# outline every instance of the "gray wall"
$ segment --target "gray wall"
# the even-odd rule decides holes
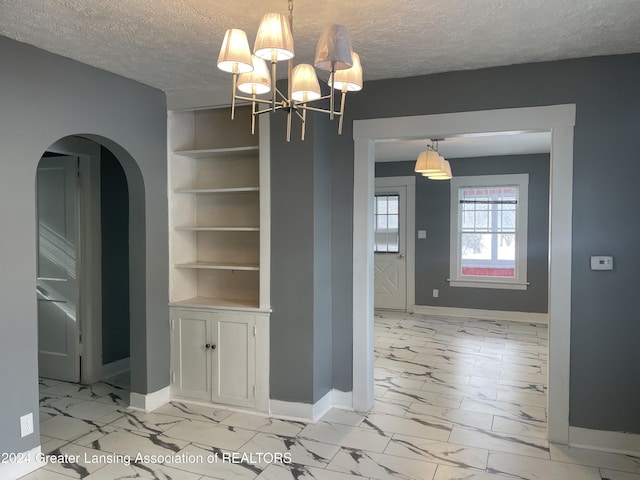
[[[333,381],[332,301],[331,226],[331,138],[326,122],[309,119],[307,123],[307,141],[300,142],[299,122],[295,118],[291,142],[287,143],[284,138],[286,115],[274,115],[271,121],[271,189],[272,194],[271,217],[272,250],[271,255],[271,328],[270,397],[277,400],[305,403],[315,403],[331,390]]]
[[[510,311],[546,313],[548,309],[548,271],[549,201],[549,154],[454,159],[449,159],[454,176],[466,176],[529,173],[527,276],[530,284],[527,290],[489,289],[450,287],[446,280],[449,276],[450,240],[450,181],[431,181],[414,172],[415,161],[376,163],[376,177],[385,177],[415,175],[416,179],[415,218],[417,230],[427,230],[427,239],[417,239],[417,233],[413,232],[416,250],[415,269],[416,305],[423,305]],[[439,289],[439,298],[433,298],[432,289]]]
[[[166,169],[166,101],[162,92],[112,74],[0,37],[0,57],[3,61],[0,89],[3,94],[0,112],[0,140],[2,171],[0,178],[0,222],[3,228],[0,252],[0,263],[3,273],[0,277],[0,302],[3,308],[0,323],[0,384],[10,386],[11,394],[3,395],[0,405],[0,452],[21,452],[39,446],[37,336],[35,282],[35,174],[39,159],[52,143],[69,135],[84,134],[106,146],[120,159],[129,180],[131,207],[131,292],[138,302],[132,302],[132,389],[143,394],[169,385],[168,279]],[[35,434],[20,439],[19,416],[33,411],[36,425]]]
[[[638,225],[634,220],[640,197],[637,180],[640,175],[640,157],[637,140],[640,130],[640,54],[511,66],[392,80],[366,82],[362,92],[351,95],[347,101],[347,119],[343,136],[334,140],[333,178],[344,178],[342,182],[333,182],[332,193],[337,209],[352,209],[353,161],[352,120],[361,119],[573,103],[577,106],[574,147],[572,291],[567,293],[572,299],[571,334],[570,425],[579,427],[640,433],[640,381],[640,358],[636,342],[640,335],[635,288],[640,259],[637,250]],[[334,365],[351,362],[352,323],[335,320],[351,315],[348,298],[351,294],[352,263],[343,261],[351,255],[345,237],[332,245],[333,269],[334,338],[341,337],[348,348],[334,351]],[[610,272],[594,272],[589,269],[589,255],[614,255],[616,268]],[[332,229],[348,227],[344,214],[332,218]],[[603,159],[607,170],[603,171]]]
[[[130,347],[129,329],[130,325],[129,278],[129,209],[127,180],[124,171],[115,157],[108,149],[102,147],[100,161],[101,230],[102,276],[102,363],[107,364],[129,357]]]

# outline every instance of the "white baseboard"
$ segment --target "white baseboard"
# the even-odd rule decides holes
[[[16,480],[36,470],[45,465],[45,463],[41,463],[37,460],[41,455],[41,447],[39,446],[25,452],[17,454],[17,460],[14,462],[10,461],[7,463],[0,463],[0,478],[7,480]]]
[[[578,427],[569,427],[569,445],[573,447],[583,448],[614,453],[635,456],[640,456],[640,435],[632,433],[595,430]]]
[[[476,318],[486,320],[523,322],[525,323],[548,324],[548,313],[537,313],[510,311],[487,310],[450,307],[414,305],[414,313],[424,315],[444,316],[466,318]]]
[[[270,416],[282,419],[308,423],[315,423],[323,417],[331,408],[352,409],[352,392],[344,392],[337,390],[331,390],[324,396],[314,404],[281,401],[279,400],[270,400]]]
[[[125,358],[108,364],[102,365],[102,374],[101,379],[106,379],[122,373],[126,372],[130,370],[130,358]]]
[[[160,390],[145,395],[133,392],[130,395],[130,404],[129,408],[136,410],[143,411],[147,413],[152,411],[170,402],[171,398],[169,385],[168,386]]]

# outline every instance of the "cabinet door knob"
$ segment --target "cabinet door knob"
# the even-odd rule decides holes
[[[216,345],[214,344],[213,344],[209,347],[213,350],[217,349],[216,348]]]
[[[211,348],[211,345],[210,344],[206,344],[205,347],[207,349]]]

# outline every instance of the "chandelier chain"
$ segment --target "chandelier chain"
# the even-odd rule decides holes
[[[288,10],[289,14],[288,17],[290,30],[293,32],[293,0],[288,0]]]

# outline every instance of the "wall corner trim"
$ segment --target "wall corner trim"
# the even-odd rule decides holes
[[[314,404],[307,403],[291,402],[270,399],[269,415],[273,417],[286,420],[316,423],[331,409],[334,408],[352,410],[352,392],[344,392],[333,389],[326,394]]]
[[[142,411],[146,413],[150,412],[170,402],[171,398],[169,385],[161,390],[147,394],[141,394],[132,392],[130,396],[130,404],[129,408],[133,410]]]
[[[451,307],[414,305],[414,313],[422,315],[428,315],[443,316],[463,318],[475,318],[484,320],[503,321],[509,321],[540,324],[548,325],[548,314],[544,313],[537,313],[510,311],[486,310]]]
[[[580,427],[569,427],[569,445],[572,447],[588,449],[619,454],[635,456],[640,456],[640,434],[621,432],[615,432],[589,429]]]
[[[16,480],[46,465],[46,463],[40,462],[41,454],[42,456],[41,446],[38,446],[28,451],[16,454],[19,460],[14,462],[0,463],[0,478],[7,480]]]

